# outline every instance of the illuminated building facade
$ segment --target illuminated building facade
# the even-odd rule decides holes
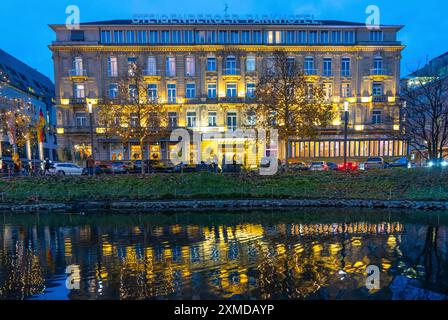
[[[45,120],[45,132],[43,145],[39,148],[39,143],[37,139],[27,139],[26,145],[22,146],[18,146],[17,151],[21,159],[42,159],[47,158],[51,160],[57,160],[57,144],[55,128],[56,111],[54,106],[55,96],[54,85],[51,80],[36,70],[4,51],[0,49],[0,109],[11,111],[12,106],[17,106],[28,112],[32,120],[37,121],[41,110]],[[8,132],[2,132],[0,127],[0,160],[12,160],[13,149]],[[0,161],[0,168],[2,168],[2,161]]]
[[[398,99],[401,53],[404,48],[396,38],[401,26],[382,26],[380,30],[368,30],[364,24],[338,21],[310,21],[249,23],[237,20],[230,23],[194,22],[180,21],[176,22],[119,20],[80,24],[80,30],[68,30],[65,25],[51,25],[57,37],[50,47],[53,53],[58,104],[57,121],[60,140],[68,154],[72,154],[76,159],[91,152],[89,136],[89,117],[86,113],[86,104],[89,100],[94,106],[103,97],[116,95],[118,77],[128,72],[129,63],[137,62],[144,67],[149,95],[166,104],[170,127],[185,127],[203,137],[195,147],[200,160],[206,161],[220,150],[225,154],[234,152],[217,148],[224,143],[221,139],[204,139],[206,133],[220,133],[244,127],[248,105],[253,104],[253,96],[258,76],[267,68],[269,58],[275,50],[285,50],[302,65],[310,82],[322,84],[337,113],[331,126],[322,130],[315,140],[303,140],[291,136],[291,158],[342,158],[344,125],[339,114],[345,101],[350,102],[348,151],[350,157],[383,156],[398,156],[408,154],[406,142],[392,138],[393,132],[399,129],[399,113]],[[106,160],[129,159],[133,157],[147,159],[149,155],[168,159],[171,145],[166,138],[142,151],[137,141],[123,144],[119,139],[106,138],[95,121],[94,149],[97,159]],[[280,157],[284,157],[284,147],[279,143],[278,150]],[[224,141],[227,147],[230,141]]]

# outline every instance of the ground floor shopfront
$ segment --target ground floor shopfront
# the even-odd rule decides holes
[[[394,157],[407,156],[411,153],[407,141],[397,139],[383,138],[368,138],[370,137],[354,138],[352,137],[347,139],[347,157],[354,158],[360,158],[380,156],[381,157]],[[291,141],[290,156],[292,158],[306,159],[329,158],[344,158],[345,140],[342,138],[334,138],[332,139],[298,140]]]

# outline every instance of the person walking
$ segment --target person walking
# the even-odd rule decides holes
[[[48,158],[45,158],[44,163],[44,171],[43,173],[45,176],[48,172],[48,174],[50,173],[49,169],[50,171],[50,162]]]
[[[92,157],[88,157],[86,161],[86,166],[88,174],[89,175],[91,176],[94,175],[94,171],[95,163],[94,159]]]

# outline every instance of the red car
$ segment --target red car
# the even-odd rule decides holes
[[[338,166],[338,170],[341,171],[355,171],[359,169],[359,164],[353,161],[354,162],[348,162],[339,164]]]

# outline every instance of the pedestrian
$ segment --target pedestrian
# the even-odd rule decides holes
[[[88,174],[89,175],[91,176],[94,175],[94,171],[95,163],[94,159],[92,157],[88,157],[86,161],[86,166]]]
[[[44,175],[48,174],[47,173],[49,174],[50,173],[49,169],[50,171],[50,162],[48,158],[45,158],[44,163]]]

